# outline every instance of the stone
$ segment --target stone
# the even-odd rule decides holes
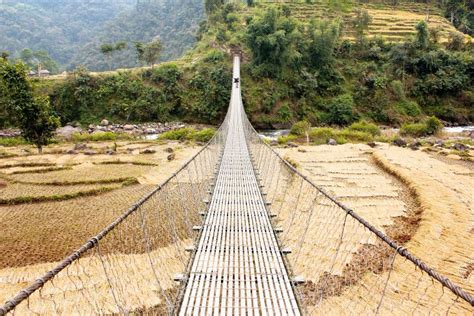
[[[164,150],[164,151],[168,153],[173,153],[174,152],[173,148],[169,147]]]
[[[473,139],[474,139],[474,130],[473,130],[469,132],[469,137]]]
[[[85,156],[86,155],[90,155],[88,156],[93,155],[99,154],[98,153],[98,152],[94,150],[89,150],[91,149],[84,151]]]
[[[408,147],[413,150],[418,150],[420,146],[421,147],[422,146],[421,142],[417,141],[416,141],[412,143],[408,146]]]
[[[82,143],[77,143],[76,145],[75,143],[74,150],[84,150],[88,148],[86,144]]]
[[[366,144],[368,145],[368,146],[372,148],[374,148],[378,145],[374,142],[370,142]]]
[[[174,160],[176,156],[175,157],[175,153],[173,153],[167,156],[167,160],[170,161]]]
[[[134,125],[128,124],[127,124],[123,126],[123,129],[126,130],[130,131],[134,129]]]
[[[112,150],[113,149],[108,149],[106,152],[107,155],[116,155],[116,151]]]
[[[450,154],[446,156],[446,158],[456,160],[461,160],[461,157],[458,155],[452,154]]]
[[[66,150],[66,154],[74,155],[78,153],[76,150],[72,149],[71,149],[67,151]]]
[[[296,143],[292,142],[288,142],[287,145],[289,148],[297,148],[298,146]]]
[[[300,148],[299,147],[298,152],[304,153],[308,152],[304,149]]]
[[[273,140],[271,141],[270,142],[270,146],[278,146],[279,145],[278,141],[274,140]]]
[[[456,144],[452,145],[452,149],[463,152],[467,150],[467,146],[461,143],[454,143]]]
[[[156,129],[152,128],[146,128],[145,131],[146,134],[155,134],[157,133]]]
[[[148,148],[140,152],[142,154],[152,154],[156,153],[156,150]]]
[[[328,140],[327,144],[333,146],[337,145],[337,141],[333,139],[328,139]]]
[[[82,129],[77,127],[74,127],[70,125],[66,125],[66,126],[59,128],[56,130],[56,134],[58,137],[63,138],[67,140],[71,140],[72,139],[72,135],[76,133],[81,133],[82,131]]]
[[[440,140],[436,140],[435,142],[435,146],[437,147],[441,147],[441,148],[445,146],[445,145],[444,141]]]
[[[407,142],[403,139],[402,138],[398,138],[393,141],[393,144],[399,147],[405,147],[407,146]]]
[[[107,119],[103,119],[100,124],[102,125],[100,126],[108,126],[109,125],[109,121]]]

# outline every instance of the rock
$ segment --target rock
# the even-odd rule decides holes
[[[399,147],[405,147],[407,146],[407,142],[403,139],[402,138],[398,138],[393,141],[393,144]]]
[[[75,143],[74,150],[83,150],[87,149],[87,145],[83,143],[77,143],[76,145]]]
[[[155,134],[157,133],[156,129],[152,128],[146,128],[145,131],[146,134]]]
[[[414,141],[416,142],[411,143],[409,146],[410,149],[414,150],[418,150],[422,145],[419,141]]]
[[[300,148],[299,147],[298,152],[304,153],[308,152],[304,149]]]
[[[443,147],[445,146],[444,141],[440,140],[436,140],[435,142],[435,146],[438,147],[444,148]]]
[[[270,140],[270,146],[278,146],[279,145],[277,141],[276,140],[272,140],[271,142]]]
[[[85,156],[86,155],[90,155],[88,156],[93,155],[99,154],[98,153],[98,152],[94,150],[89,150],[91,149],[84,151]]]
[[[90,124],[88,127],[88,129],[95,129],[95,125],[94,124]]]
[[[123,129],[126,130],[130,131],[134,129],[134,125],[127,124],[123,126]]]
[[[287,145],[289,148],[297,148],[298,146],[296,143],[292,142],[288,142]]]
[[[0,179],[0,188],[3,188],[7,186],[7,183],[3,180]]]
[[[466,145],[465,145],[461,143],[454,143],[456,144],[452,145],[452,149],[456,149],[455,150],[463,152],[467,150],[467,149]]]
[[[164,150],[164,151],[168,153],[173,153],[174,152],[173,148],[169,147]]]
[[[175,159],[175,153],[173,153],[169,155],[168,154],[167,159],[169,161],[171,161]]]
[[[156,153],[156,150],[147,148],[140,152],[140,154],[152,154]]]
[[[469,137],[473,139],[474,139],[474,130],[473,130],[469,132]]]
[[[107,155],[115,155],[116,153],[117,152],[111,149],[108,149],[106,152]]]
[[[370,142],[366,144],[368,145],[368,146],[372,148],[374,148],[378,145],[374,142]]]
[[[74,133],[81,133],[82,131],[82,129],[77,127],[69,126],[71,125],[66,125],[66,126],[59,128],[56,131],[56,135],[67,140],[71,140]]]
[[[333,146],[337,145],[337,141],[333,139],[328,139],[328,140],[327,144]]]
[[[100,126],[108,126],[109,125],[109,121],[107,119],[103,119],[100,124],[102,125]]]
[[[67,151],[66,150],[66,154],[74,155],[78,153],[76,150],[72,149],[71,149]]]

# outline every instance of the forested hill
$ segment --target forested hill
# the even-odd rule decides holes
[[[152,1],[120,0],[4,0],[0,2],[0,50],[9,52],[12,57],[19,57],[21,51],[26,48],[36,51],[44,50],[58,63],[61,69],[73,69],[80,64],[91,70],[105,70],[109,67],[99,49],[101,44],[122,41],[128,42],[130,48],[113,55],[112,67],[133,67],[139,65],[133,48],[133,42],[139,41],[146,42],[156,37],[160,38],[164,46],[162,59],[167,60],[177,58],[195,43],[194,35],[200,22],[204,17],[204,6],[202,0],[166,0]]]

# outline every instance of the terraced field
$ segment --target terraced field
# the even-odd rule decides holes
[[[402,2],[396,7],[380,4],[362,4],[358,5],[349,2],[344,6],[335,6],[327,1],[318,1],[311,4],[282,1],[263,1],[258,3],[257,7],[261,8],[265,8],[276,4],[289,6],[292,16],[300,20],[307,21],[313,19],[341,19],[343,23],[343,38],[354,40],[355,34],[352,29],[350,21],[354,17],[356,10],[361,9],[367,10],[372,18],[367,35],[370,37],[378,36],[390,41],[394,42],[403,40],[415,33],[415,27],[418,22],[422,20],[426,20],[430,28],[439,30],[440,38],[441,42],[447,41],[449,34],[457,31],[451,23],[444,18],[440,9],[434,6],[420,3],[410,3]]]

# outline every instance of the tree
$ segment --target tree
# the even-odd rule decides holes
[[[9,60],[8,59],[10,55],[8,51],[2,51],[0,54],[0,58],[5,60]]]
[[[424,21],[420,21],[416,26],[417,34],[416,32],[415,40],[415,44],[417,48],[424,49],[428,48],[429,44],[429,35],[428,26],[426,22]]]
[[[120,42],[115,43],[117,44],[112,44],[106,43],[101,45],[100,49],[101,53],[105,55],[109,66],[109,70],[112,70],[112,65],[111,63],[112,59],[112,55],[116,52],[121,51],[127,48],[127,43],[122,41]]]
[[[223,0],[205,0],[205,9],[208,14],[212,13],[214,11],[219,8],[223,5],[225,1]]]
[[[32,69],[40,70],[40,68],[46,69],[52,73],[57,73],[59,70],[57,63],[50,57],[47,51],[43,50],[33,51],[27,48],[21,51],[19,59],[23,61],[26,65]]]
[[[42,147],[48,144],[55,130],[60,124],[59,119],[54,113],[50,104],[48,97],[44,97],[34,98],[31,85],[28,80],[25,67],[22,63],[11,64],[4,60],[0,60],[0,90],[4,96],[0,100],[6,108],[10,114],[14,114],[17,122],[22,132],[22,137],[28,141],[36,145],[39,153],[42,153]]]
[[[362,42],[363,41],[365,32],[369,29],[369,24],[371,23],[372,19],[367,10],[357,10],[355,16],[352,21],[352,25],[356,32],[356,37],[358,42]]]
[[[139,42],[135,42],[135,46],[137,53],[138,59],[143,62],[147,63],[149,65],[153,68],[155,63],[159,60],[160,54],[162,50],[162,45],[160,39],[156,39],[146,44]]]

